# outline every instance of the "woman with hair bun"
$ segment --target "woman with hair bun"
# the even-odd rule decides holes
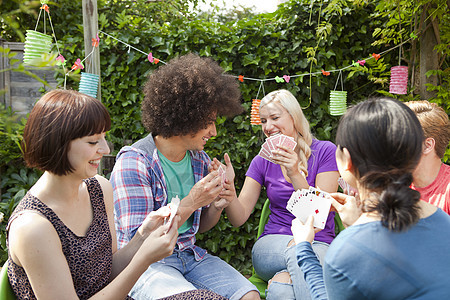
[[[313,252],[310,244],[314,237],[313,218],[309,218],[304,225],[296,218],[291,225],[296,243],[298,264],[305,274],[313,299],[446,299],[450,293],[450,286],[447,281],[450,276],[450,217],[440,209],[420,200],[420,194],[410,188],[412,181],[412,173],[418,164],[422,151],[423,132],[420,124],[414,113],[400,101],[389,98],[378,98],[365,101],[348,110],[345,116],[341,119],[336,138],[338,147],[336,153],[337,164],[341,175],[348,183],[358,188],[359,200],[347,195],[336,193],[332,194],[332,203],[340,215],[344,223],[352,226],[344,230],[331,244],[324,261],[323,270]]]

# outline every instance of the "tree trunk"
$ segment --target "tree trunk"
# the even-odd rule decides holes
[[[425,17],[422,26],[425,30],[420,37],[420,96],[422,100],[426,100],[430,98],[435,96],[435,92],[431,91],[427,91],[426,84],[438,85],[439,81],[438,77],[435,75],[428,77],[425,75],[427,71],[431,70],[435,70],[439,69],[439,54],[433,49],[439,42],[438,40],[439,36],[438,25],[437,20],[434,20],[434,24],[432,24],[433,20],[428,15],[428,11],[424,15]]]
[[[93,48],[92,42],[92,38],[96,38],[98,31],[98,21],[97,0],[82,0],[83,20],[84,34],[85,56],[89,55]],[[93,52],[91,56],[86,59],[85,64],[85,72],[92,73],[92,74],[101,75],[100,70],[100,60],[99,47],[96,47]],[[98,91],[97,94],[97,99],[101,100],[101,77],[100,75]]]

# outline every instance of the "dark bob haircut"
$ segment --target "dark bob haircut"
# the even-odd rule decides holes
[[[100,101],[87,95],[71,90],[52,90],[43,96],[34,106],[28,118],[24,131],[23,142],[24,158],[28,166],[32,167],[58,175],[65,175],[73,171],[73,167],[70,164],[67,156],[69,149],[70,141],[83,137],[101,133],[110,130],[111,124],[109,113]]]
[[[420,193],[411,189],[412,171],[416,168],[422,153],[423,130],[414,112],[403,103],[395,99],[389,98],[373,98],[358,104],[350,109],[342,118],[339,125],[336,138],[338,149],[346,148],[350,154],[354,170],[361,186],[371,193],[370,199],[376,201],[367,201],[362,210],[366,212],[376,211],[380,214],[382,224],[391,230],[400,231],[407,228],[419,219],[417,203],[420,199]]]
[[[142,103],[142,123],[148,132],[152,132],[154,136],[159,135],[166,138],[176,136],[194,134],[203,129],[215,121],[216,114],[223,116],[233,116],[242,113],[241,96],[237,80],[229,75],[224,74],[224,70],[213,59],[200,57],[194,54],[188,54],[172,60],[166,65],[160,67],[150,75],[144,87],[144,99]]]

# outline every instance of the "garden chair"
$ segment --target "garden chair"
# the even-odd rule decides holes
[[[270,207],[269,209],[270,202],[267,198],[262,209],[258,227],[257,237],[261,236],[264,230],[264,228],[268,220],[270,213]],[[266,298],[265,292],[267,288],[267,282],[257,275],[253,267],[252,270],[252,275],[248,280],[253,283],[258,289],[260,293],[261,298],[264,299]],[[345,228],[342,223],[341,219],[338,213],[336,211],[334,220],[335,222],[335,232],[336,236]]]
[[[7,273],[8,263],[8,261],[6,261],[1,270],[0,275],[0,299],[5,300],[15,300],[16,298],[14,293],[10,285]]]
[[[266,224],[268,220],[270,213],[270,209],[269,207],[270,203],[269,199],[266,199],[261,212],[259,223],[258,227],[257,238],[259,238],[263,232]],[[267,282],[257,275],[253,267],[252,269],[252,275],[249,279],[249,281],[255,285],[258,289],[260,293],[261,298],[264,299],[266,298],[265,292],[267,288]]]

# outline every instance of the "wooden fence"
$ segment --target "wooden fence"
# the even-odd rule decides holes
[[[9,59],[9,55],[2,55],[0,58],[0,70],[7,70],[0,72],[0,103],[6,107],[10,107],[19,114],[26,115],[31,109],[36,101],[40,98],[44,91],[49,90],[49,87],[44,86],[41,82],[21,72],[9,70],[14,67],[10,59],[18,59],[23,61],[24,43],[10,42],[0,39],[0,47],[10,49],[10,53],[17,54],[13,57]],[[52,68],[28,68],[26,69],[47,82],[52,88],[56,88],[57,83],[54,77],[55,70]]]

